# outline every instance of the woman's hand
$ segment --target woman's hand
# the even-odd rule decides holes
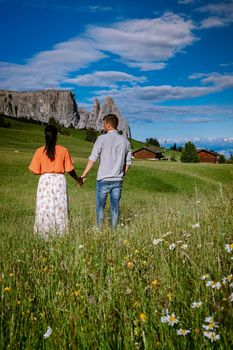
[[[77,182],[79,186],[82,186],[84,182],[82,177],[78,177],[78,178]]]

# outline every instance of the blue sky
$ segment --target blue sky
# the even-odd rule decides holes
[[[15,90],[34,90],[51,88],[62,89],[71,89],[75,94],[78,105],[90,110],[95,96],[102,101],[107,96],[112,96],[130,125],[133,138],[144,140],[148,137],[155,137],[162,141],[167,140],[178,141],[202,138],[207,139],[230,139],[233,143],[233,1],[171,0],[118,1],[32,0],[0,0],[2,34],[0,38],[0,89]]]

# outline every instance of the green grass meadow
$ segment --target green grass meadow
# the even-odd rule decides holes
[[[95,189],[96,167],[89,175],[83,187],[77,187],[74,181],[67,174],[70,214],[70,231],[67,235],[46,240],[33,234],[35,199],[38,177],[28,172],[28,166],[36,148],[44,143],[43,126],[11,120],[12,128],[0,128],[0,291],[1,295],[0,322],[0,349],[98,349],[102,350],[155,349],[199,350],[204,349],[233,349],[232,323],[233,285],[233,166],[229,164],[184,164],[177,162],[134,160],[131,168],[124,181],[121,205],[121,215],[118,229],[112,232],[109,227],[109,202],[106,209],[106,222],[102,231],[95,231]],[[70,136],[60,135],[57,142],[69,148],[75,162],[76,170],[80,176],[93,145],[85,140],[85,131],[70,129]],[[134,149],[141,147],[141,143],[133,141]]]

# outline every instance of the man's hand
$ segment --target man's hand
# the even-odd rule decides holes
[[[81,176],[80,179],[81,177],[82,185],[83,185],[86,180],[86,176]]]

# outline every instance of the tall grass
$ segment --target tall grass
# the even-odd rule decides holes
[[[1,298],[0,321],[0,349],[199,349],[233,349],[232,322],[232,264],[233,220],[232,165],[175,164],[158,162],[135,161],[124,182],[120,223],[116,232],[109,229],[109,207],[106,208],[106,222],[102,232],[95,231],[95,170],[82,188],[76,187],[72,179],[68,179],[70,206],[70,231],[67,235],[46,240],[33,234],[35,195],[38,178],[27,171],[27,166],[33,153],[21,138],[20,153],[14,151],[17,144],[1,146],[0,173],[1,178],[0,189],[0,282]],[[212,341],[205,335],[203,326],[212,329],[221,338]],[[79,169],[84,167],[86,160],[73,154]],[[190,331],[186,336],[176,334],[179,329]],[[192,308],[192,302],[202,302],[199,308]],[[213,322],[205,320],[208,316],[213,316]],[[45,336],[49,326],[53,332]],[[71,145],[75,152],[75,143],[72,138]],[[89,146],[85,145],[84,156]],[[201,279],[205,274],[207,279]]]

